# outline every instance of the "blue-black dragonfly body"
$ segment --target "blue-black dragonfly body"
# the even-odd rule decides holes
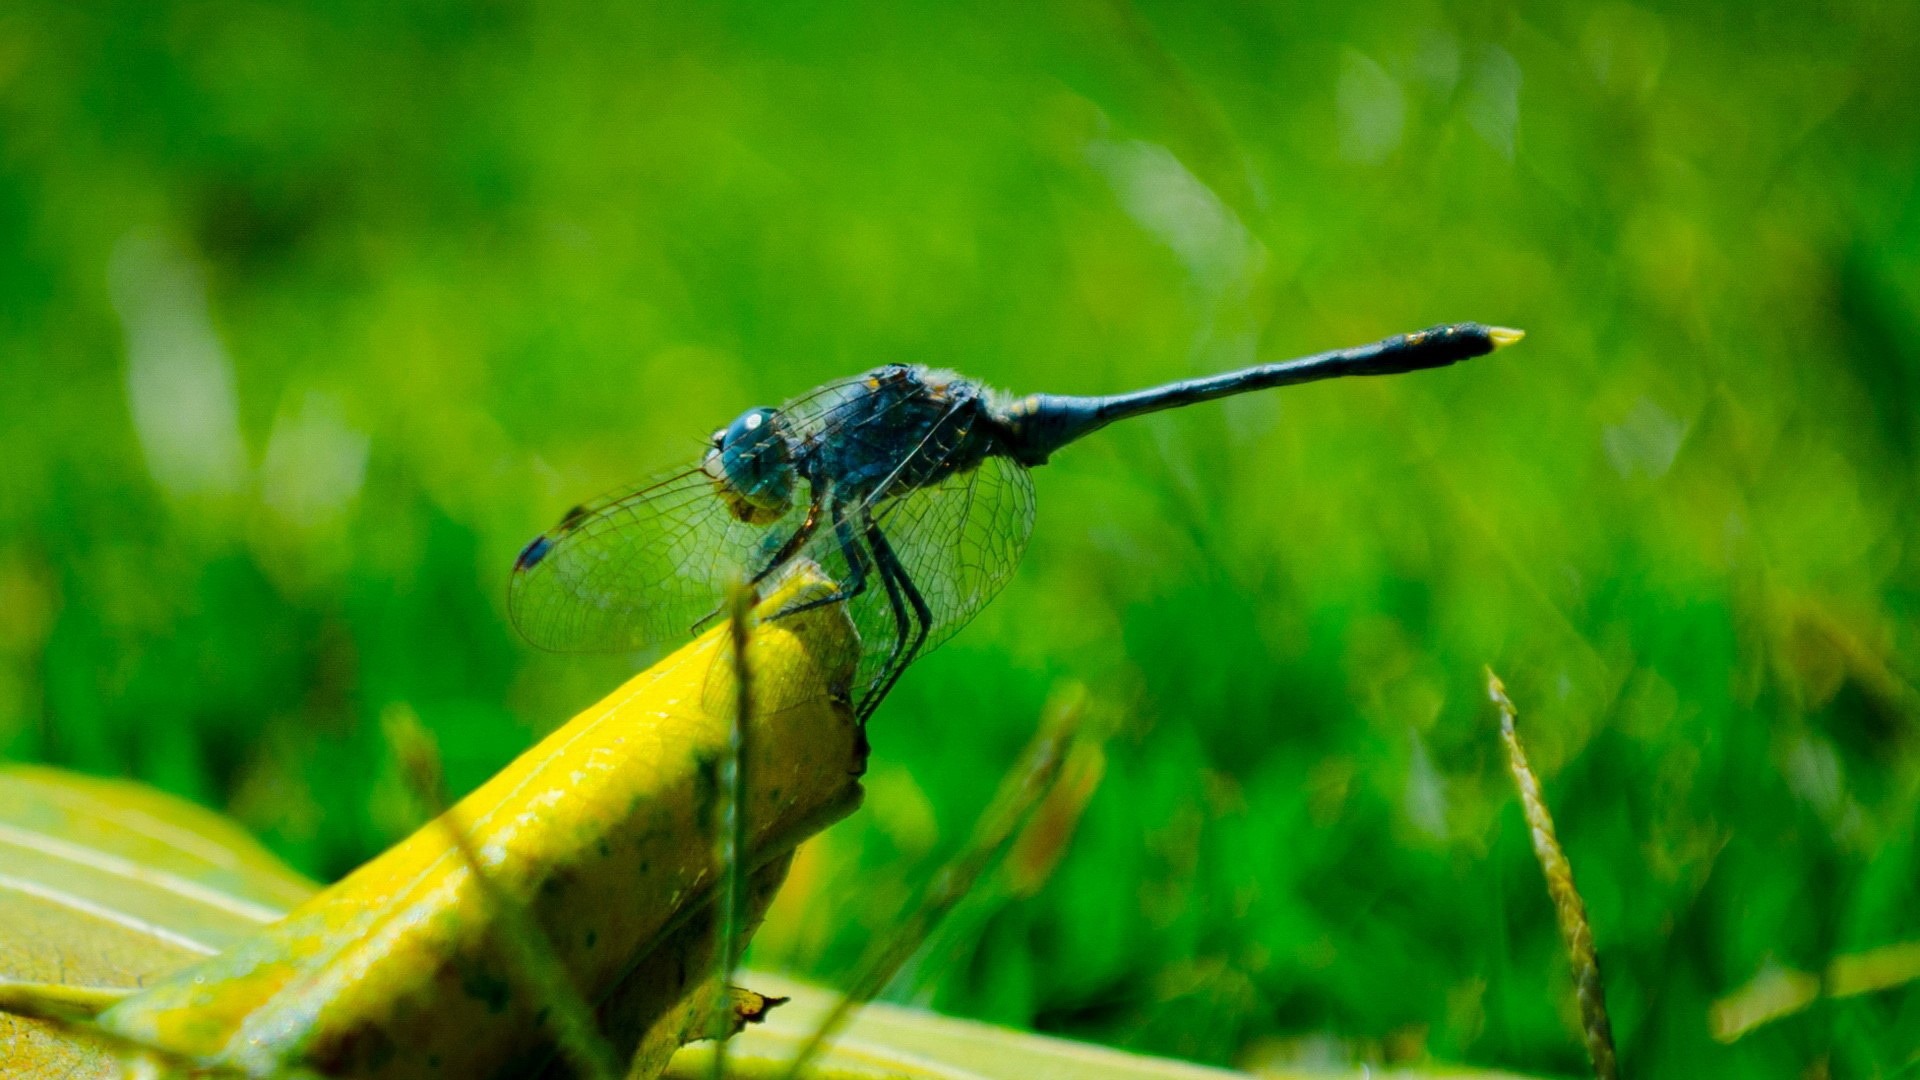
[[[839,587],[815,604],[844,603],[862,637],[863,655],[850,692],[864,721],[911,662],[953,633],[1006,584],[1026,544],[1034,515],[1029,469],[1078,438],[1119,419],[1245,392],[1338,376],[1392,374],[1452,364],[1519,340],[1519,332],[1464,322],[1391,338],[1370,345],[1112,396],[1003,395],[950,372],[892,364],[817,389],[778,408],[751,408],[715,434],[703,459],[656,481],[575,509],[521,550],[509,598],[515,625],[536,645],[562,651],[635,650],[691,634],[714,617],[735,580],[763,588],[803,561],[819,565]]]

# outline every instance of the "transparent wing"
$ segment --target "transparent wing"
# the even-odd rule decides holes
[[[717,610],[731,581],[756,569],[804,519],[804,501],[780,520],[758,526],[737,520],[716,492],[712,479],[697,466],[571,511],[561,523],[533,540],[518,558],[509,589],[509,611],[516,628],[535,646],[561,652],[629,651],[687,638],[695,627]]]
[[[1030,471],[1008,457],[988,457],[975,467],[877,504],[872,516],[933,615],[921,655],[951,637],[1005,587],[1025,550],[1031,534],[1035,503]]]
[[[825,383],[784,402],[779,409],[790,433],[800,441],[814,441],[837,436],[846,431],[849,411],[863,394],[877,385],[876,378],[888,368],[878,368]]]

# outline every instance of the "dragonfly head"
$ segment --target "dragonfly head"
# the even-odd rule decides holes
[[[702,466],[735,517],[750,524],[763,525],[777,520],[793,507],[796,475],[792,449],[777,410],[763,407],[748,410],[723,429],[715,432]]]

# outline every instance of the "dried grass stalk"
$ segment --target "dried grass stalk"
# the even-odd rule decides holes
[[[1516,730],[1516,711],[1501,681],[1489,668],[1486,673],[1489,696],[1500,712],[1502,738],[1506,748],[1510,770],[1520,795],[1535,852],[1541,865],[1569,959],[1587,1050],[1598,1080],[1618,1080],[1619,1072],[1600,970],[1584,902],[1578,893],[1569,863],[1557,839],[1555,827]]]

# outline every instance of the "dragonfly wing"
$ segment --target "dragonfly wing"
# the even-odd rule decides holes
[[[948,639],[968,622],[1008,583],[1024,552],[1031,534],[1036,502],[1029,470],[1008,457],[990,456],[975,467],[878,503],[872,516],[933,616],[922,654]]]
[[[697,466],[569,512],[562,522],[530,542],[517,560],[509,591],[509,611],[516,628],[535,646],[561,652],[630,651],[684,639],[719,607],[730,583],[757,570],[755,559],[769,557],[802,516],[797,511],[771,524],[754,525],[738,520],[716,494],[711,478]]]

